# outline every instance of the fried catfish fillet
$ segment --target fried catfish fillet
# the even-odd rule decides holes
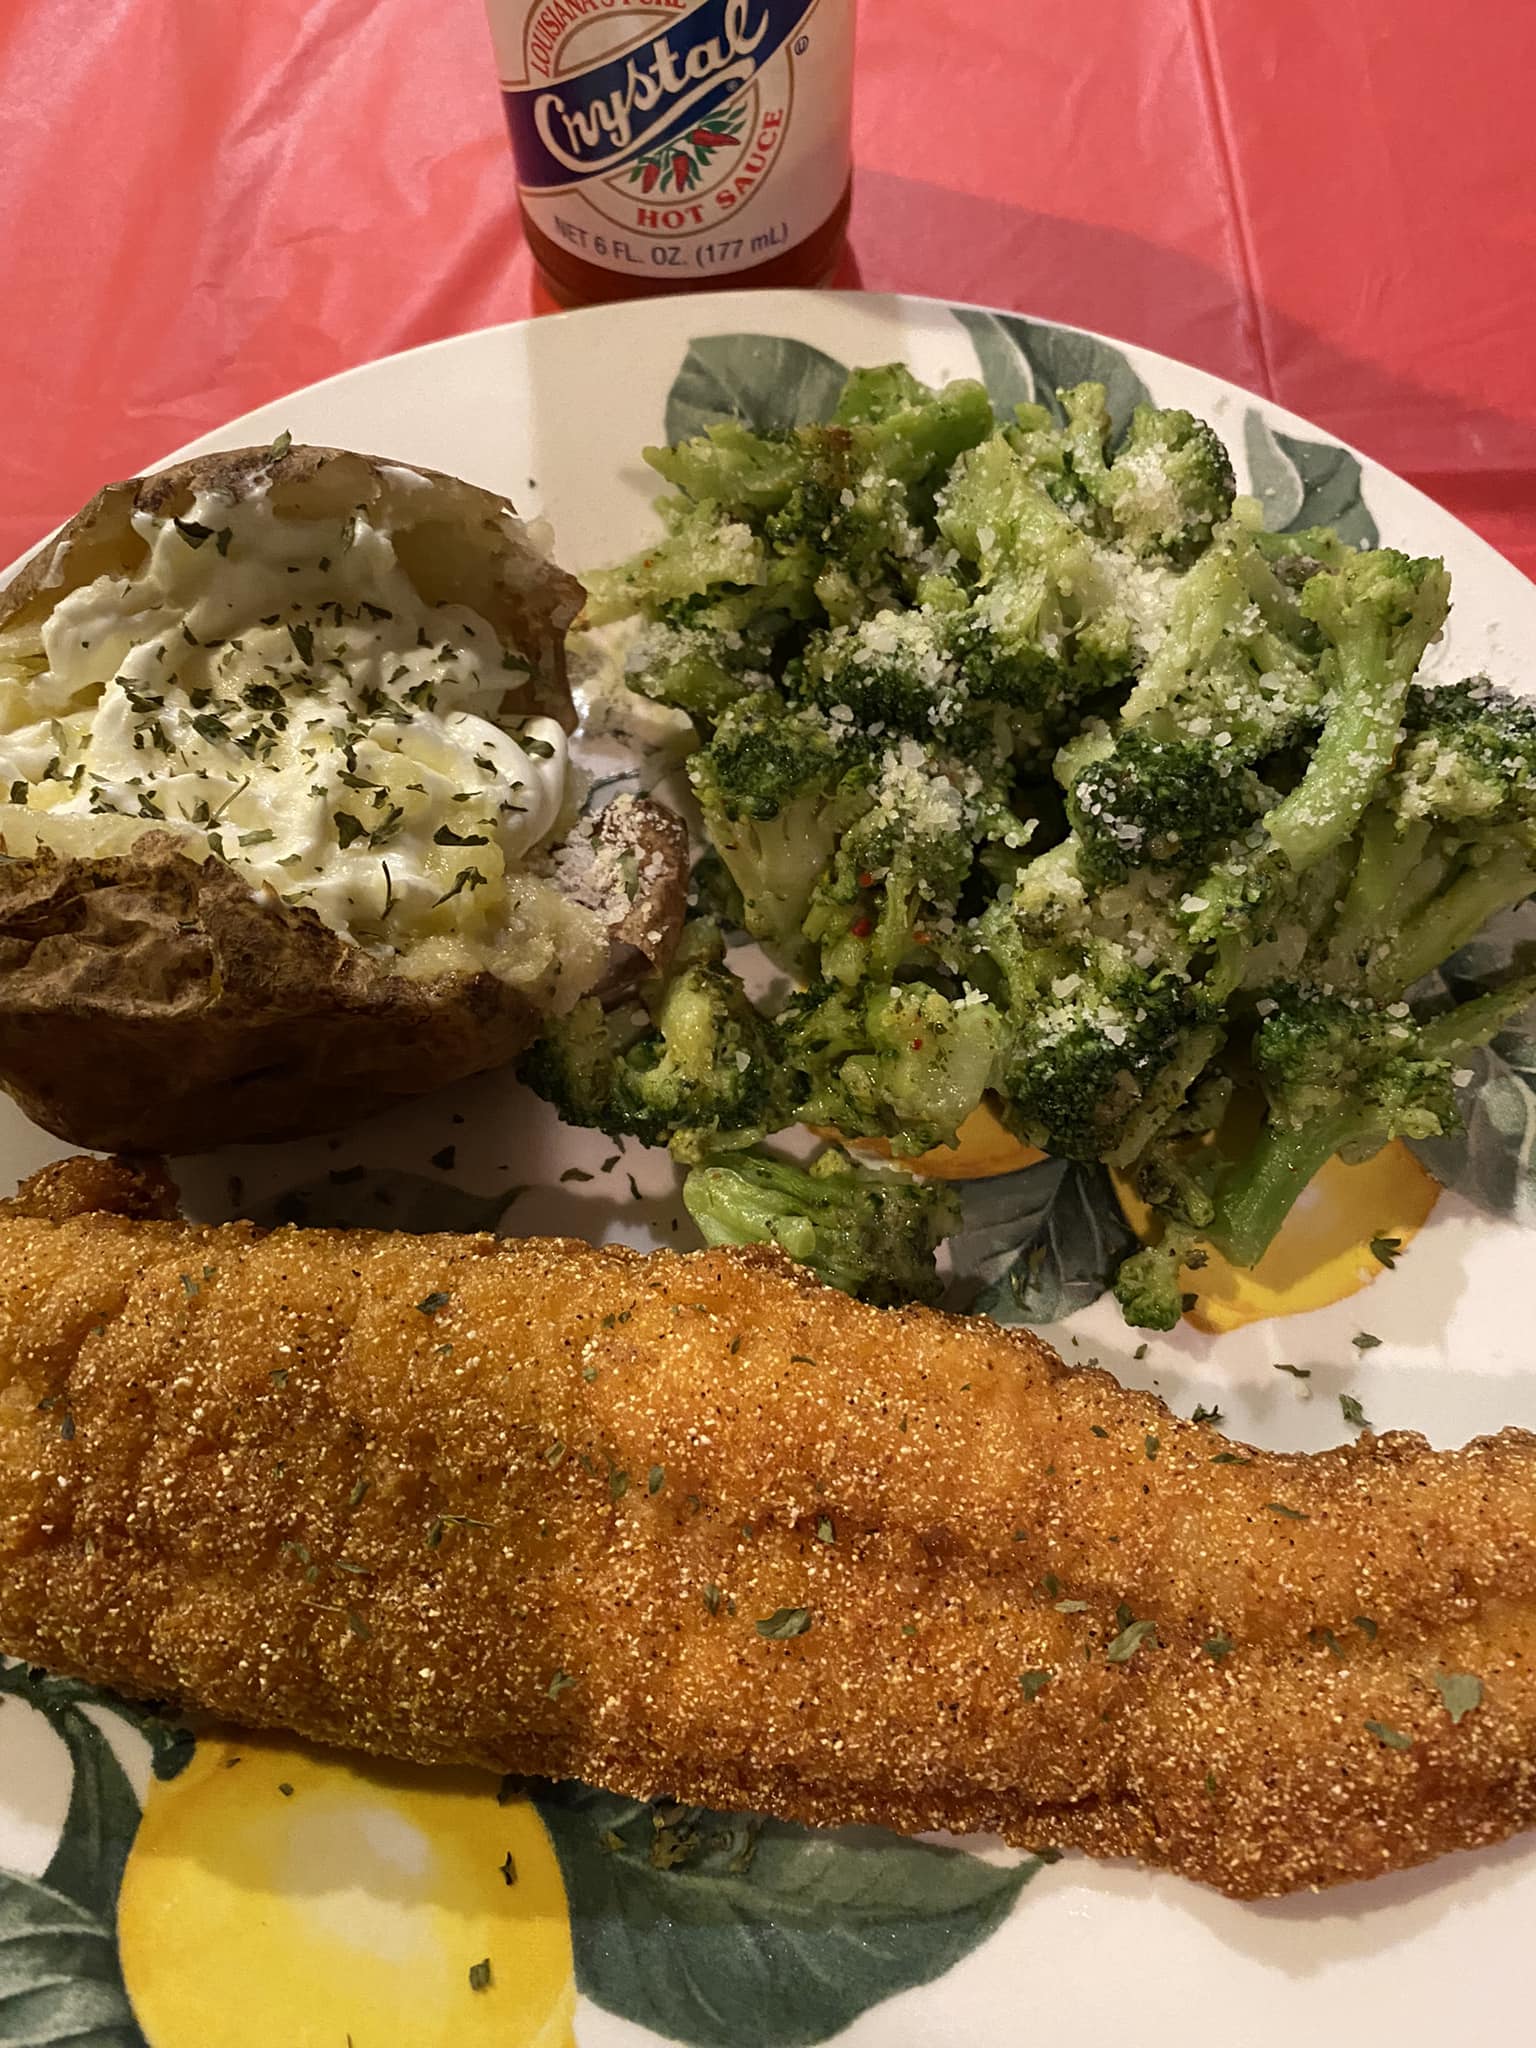
[[[1249,1452],[1095,1370],[1071,1370],[1032,1335],[926,1311],[879,1312],[826,1289],[771,1251],[639,1254],[569,1242],[184,1224],[164,1182],[98,1160],[48,1170],[0,1213],[0,1645],[15,1655],[137,1695],[396,1758],[484,1766],[816,1822],[995,1831],[1013,1842],[1140,1858],[1246,1898],[1357,1879],[1507,1836],[1536,1820],[1536,1437],[1512,1430],[1447,1453],[1400,1432],[1308,1456]]]

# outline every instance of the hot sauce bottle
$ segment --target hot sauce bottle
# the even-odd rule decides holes
[[[841,254],[851,197],[851,114],[855,0],[488,0],[527,238],[550,292],[564,305],[746,285],[801,286],[825,282]]]

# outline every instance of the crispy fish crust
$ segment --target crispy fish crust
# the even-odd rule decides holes
[[[1447,1454],[1401,1432],[1305,1457],[1248,1452],[1094,1370],[1070,1370],[1034,1337],[978,1321],[861,1307],[767,1252],[650,1255],[569,1242],[193,1226],[173,1220],[166,1186],[114,1164],[83,1160],[40,1175],[0,1217],[0,1641],[10,1653],[134,1693],[401,1759],[465,1762],[827,1823],[996,1831],[1015,1843],[1139,1857],[1245,1898],[1364,1877],[1507,1836],[1536,1820],[1536,1437],[1512,1430]],[[1476,1675],[1482,1702],[1453,1722],[1435,1674]]]

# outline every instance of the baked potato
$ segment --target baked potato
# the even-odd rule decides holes
[[[583,821],[566,741],[575,721],[562,643],[583,596],[499,497],[445,475],[282,438],[270,448],[207,456],[105,489],[22,569],[0,603],[0,1084],[44,1127],[72,1143],[103,1149],[182,1152],[321,1129],[513,1058],[549,1016],[665,962],[682,923],[687,837],[673,814],[631,798]]]

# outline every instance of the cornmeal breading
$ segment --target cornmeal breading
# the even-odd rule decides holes
[[[977,1320],[863,1308],[767,1251],[641,1254],[562,1241],[192,1226],[170,1219],[161,1185],[91,1160],[41,1175],[0,1218],[0,1639],[8,1652],[136,1694],[399,1758],[463,1762],[807,1820],[998,1832],[1015,1843],[1133,1856],[1247,1897],[1365,1877],[1536,1823],[1536,1437],[1515,1430],[1445,1453],[1401,1432],[1309,1456],[1250,1452],[1094,1370],[1071,1370],[1034,1337]]]

